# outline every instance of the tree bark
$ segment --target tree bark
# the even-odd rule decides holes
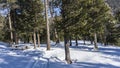
[[[106,36],[105,34],[104,36],[104,45],[106,46],[107,45]]]
[[[67,35],[66,31],[64,31],[64,40],[65,52],[65,59],[69,65],[70,64],[72,63],[70,56],[70,53],[68,41],[69,41]]]
[[[10,34],[11,44],[13,44],[13,36],[12,27],[11,20],[10,13],[8,14],[9,22]]]
[[[72,40],[70,35],[70,46],[72,46]]]
[[[85,36],[83,41],[84,43],[82,44],[86,45],[85,40]]]
[[[97,41],[97,33],[94,33],[94,50],[98,50]]]
[[[76,43],[76,46],[78,46],[78,39],[76,35],[75,39]]]
[[[107,36],[108,32],[107,34],[107,28],[105,24],[104,27],[104,44],[106,47],[107,43]]]
[[[103,44],[103,37],[101,32],[100,35],[100,43]]]
[[[91,37],[90,42],[91,40],[91,44],[93,44],[93,39]]]
[[[39,48],[40,46],[40,35],[41,34],[37,33],[38,45]]]
[[[60,41],[57,33],[56,28],[54,28],[55,32],[56,43],[60,43]]]
[[[46,22],[47,34],[47,50],[50,50],[50,37],[49,26],[48,13],[48,4],[47,0],[45,0],[45,12],[46,18]]]
[[[35,30],[33,34],[34,42],[34,49],[36,49],[36,35]]]
[[[30,43],[30,36],[27,36],[27,43]]]
[[[18,44],[18,37],[16,31],[15,33],[15,37],[14,35],[15,39],[15,44]]]

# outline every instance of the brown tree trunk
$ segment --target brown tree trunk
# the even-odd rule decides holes
[[[93,39],[91,37],[90,42],[91,40],[91,44],[93,44]]]
[[[106,25],[104,25],[104,44],[106,47],[107,43],[107,37],[108,33]]]
[[[66,31],[64,31],[64,40],[65,52],[65,59],[69,65],[70,64],[72,63],[70,56],[69,44],[68,43],[69,39],[68,39]]]
[[[76,35],[75,39],[76,43],[76,46],[78,46],[78,39]]]
[[[60,43],[60,41],[57,33],[56,28],[54,28],[55,32],[54,31],[55,35],[56,43]]]
[[[70,35],[70,46],[72,46],[72,40]]]
[[[103,41],[103,37],[101,32],[100,35],[100,43],[103,44],[104,42]]]
[[[33,34],[34,44],[34,49],[36,49],[36,35],[35,30]]]
[[[18,44],[18,39],[16,31],[15,33],[15,37],[14,35],[15,39],[15,44]]]
[[[30,43],[30,36],[27,36],[27,43]]]
[[[85,40],[85,36],[83,41],[84,43],[82,44],[86,45]]]
[[[8,14],[9,22],[10,34],[11,44],[13,44],[13,37],[12,26],[11,20],[10,13]]]
[[[50,37],[49,26],[48,13],[48,4],[47,0],[45,0],[45,12],[46,18],[46,22],[47,34],[47,50],[50,50]]]
[[[28,42],[33,43],[33,36],[34,35],[30,34],[30,41]]]
[[[97,33],[94,33],[94,50],[98,50],[97,41]]]
[[[104,45],[106,46],[107,45],[106,36],[105,34],[104,36]]]
[[[40,35],[41,34],[37,33],[38,45],[39,48],[40,46]]]

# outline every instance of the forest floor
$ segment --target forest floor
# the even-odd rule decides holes
[[[29,49],[23,50],[19,49],[15,49],[8,47],[8,44],[1,42],[0,43],[0,68],[120,68],[120,47],[114,46],[104,46],[100,44],[98,44],[99,49],[98,51],[94,51],[93,46],[94,45],[90,45],[89,42],[85,42],[88,44],[84,45],[83,46],[83,41],[79,41],[79,45],[77,46],[75,46],[75,41],[72,41],[73,46],[70,46],[70,53],[71,59],[73,63],[71,64],[67,64],[65,60],[65,58],[63,42],[59,43],[61,44],[53,45],[56,43],[52,42],[51,43],[51,49],[50,51],[46,51],[46,44],[41,44],[41,47],[36,49],[35,50],[31,44],[18,44],[21,45],[26,45],[30,46]]]

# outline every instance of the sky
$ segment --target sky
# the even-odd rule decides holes
[[[0,9],[0,13],[2,16],[6,16],[8,13],[8,9]]]

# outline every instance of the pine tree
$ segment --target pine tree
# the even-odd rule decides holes
[[[65,49],[65,61],[66,59],[67,63],[70,63],[68,64],[72,63],[71,59],[70,58],[69,45],[68,43],[69,39],[69,33],[68,35],[69,30],[69,26],[71,26],[76,23],[74,21],[76,20],[73,20],[74,18],[77,14],[79,12],[75,11],[79,9],[75,9],[78,7],[75,5],[74,4],[78,2],[78,0],[74,1],[73,0],[65,1],[67,0],[62,0],[61,11],[62,18],[62,22],[60,24],[61,28],[62,27],[64,34],[64,41],[65,45],[64,43]],[[74,14],[75,12],[76,14]]]
[[[7,0],[8,7],[10,8],[8,15],[8,19],[10,31],[11,44],[13,44],[15,36],[13,32],[14,28],[13,27],[14,23],[13,25],[14,21],[13,23],[11,12],[13,12],[11,11],[17,8],[15,2],[17,1],[15,0]]]
[[[49,26],[48,13],[48,0],[45,0],[45,11],[46,19],[46,23],[47,35],[47,50],[50,50],[50,37]]]
[[[34,39],[34,48],[36,48],[36,39],[38,38],[34,38],[37,36],[38,37],[36,34],[40,33],[44,27],[44,23],[43,14],[42,15],[43,11],[43,5],[41,1],[37,0],[33,1],[31,0],[25,1],[27,0],[18,0],[18,4],[20,5],[21,13],[22,14],[18,15],[17,22],[18,20],[17,26],[21,36],[22,36],[22,35],[27,37],[28,40],[29,38],[29,36],[33,35]],[[19,23],[19,27],[18,25]],[[21,28],[22,27],[24,28]]]
[[[109,23],[110,19],[109,21],[110,17],[109,17],[111,14],[110,9],[106,4],[104,1],[105,0],[96,0],[98,1],[94,0],[90,3],[92,3],[92,7],[90,9],[90,13],[89,14],[91,21],[92,27],[91,27],[93,32],[94,32],[95,35],[93,36],[95,37],[94,41],[95,45],[94,43],[94,48],[97,50],[98,49],[97,44],[97,35],[96,37],[97,33],[98,33],[102,31],[103,31],[104,27],[102,26],[106,26],[106,23]]]
[[[5,35],[5,27],[4,29],[5,25],[6,21],[5,22],[5,17],[1,15],[0,16],[0,40],[5,41],[4,39]]]

